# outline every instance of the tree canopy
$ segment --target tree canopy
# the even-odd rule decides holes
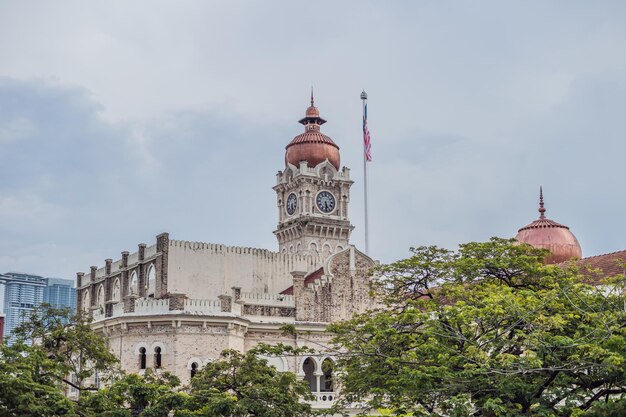
[[[94,376],[95,372],[109,371],[118,361],[109,351],[106,342],[101,336],[94,333],[89,326],[90,320],[83,316],[75,315],[68,309],[56,309],[45,305],[32,313],[27,320],[14,331],[14,343],[10,346],[6,344],[0,345],[0,416],[76,416],[75,404],[64,395],[65,389],[70,385],[79,390],[98,389],[92,386],[85,386],[84,381]],[[74,383],[69,378],[71,374],[75,375]]]
[[[338,361],[344,403],[359,403],[397,415],[509,417],[516,416],[618,416],[625,409],[626,377],[626,316],[624,310],[623,277],[608,278],[601,286],[587,284],[576,265],[544,265],[547,251],[509,240],[494,238],[488,242],[464,244],[455,252],[431,246],[414,248],[410,258],[382,267],[377,271],[376,286],[384,305],[379,310],[358,316],[351,320],[330,326],[337,349],[345,352]]]
[[[0,416],[49,417],[55,416],[108,417],[166,417],[172,415],[183,417],[251,416],[264,417],[305,417],[314,414],[309,403],[313,398],[306,382],[298,380],[292,372],[279,372],[267,363],[263,356],[299,353],[303,350],[280,345],[272,346],[259,345],[245,353],[230,350],[224,351],[219,359],[210,362],[196,373],[188,387],[181,386],[178,378],[164,371],[147,369],[142,375],[123,373],[119,368],[117,359],[110,352],[105,338],[91,329],[89,317],[73,314],[69,309],[58,309],[44,306],[32,314],[15,332],[15,341],[12,345],[0,344]],[[63,395],[69,386],[81,392],[80,398],[72,400]],[[96,373],[107,377],[102,387],[92,384]]]
[[[198,416],[209,417],[218,416],[241,417],[253,416],[264,417],[306,417],[314,414],[310,405],[305,401],[314,399],[307,383],[297,379],[293,372],[279,372],[260,356],[269,352],[276,352],[275,348],[266,347],[262,345],[245,353],[229,350],[223,351],[221,360],[210,362],[192,379],[189,400],[185,405],[186,411],[176,412],[176,416],[187,417]]]

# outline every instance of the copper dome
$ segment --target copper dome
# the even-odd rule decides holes
[[[306,115],[306,118],[312,117],[316,117],[319,118],[319,111],[316,106],[311,105],[311,106],[307,108],[305,115]]]
[[[581,247],[577,239],[567,226],[558,223],[545,217],[545,210],[543,200],[542,190],[540,188],[540,218],[537,220],[519,229],[516,239],[520,242],[527,243],[538,248],[544,248],[550,250],[551,255],[547,257],[546,263],[560,263],[575,258],[579,259],[583,257]]]
[[[319,117],[319,111],[314,105],[313,94],[311,97],[311,105],[306,111],[305,117],[298,122],[305,126],[305,132],[297,136],[286,146],[285,163],[299,166],[300,161],[306,161],[310,167],[314,167],[328,159],[328,160],[338,171],[340,167],[340,157],[339,148],[330,137],[321,133],[319,127],[327,121]]]

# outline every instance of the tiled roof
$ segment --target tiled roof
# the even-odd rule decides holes
[[[339,149],[338,145],[328,136],[316,131],[308,131],[296,136],[286,147],[287,148],[297,144],[312,143],[316,143],[327,144]]]
[[[626,273],[626,250],[585,258],[577,262],[580,268],[582,273],[593,281],[598,281],[605,277],[608,277]]]
[[[520,231],[530,229],[537,229],[553,227],[569,229],[570,228],[566,226],[549,219],[543,217],[527,225],[518,230]]]
[[[304,280],[304,285],[305,287],[321,277],[323,274],[323,268],[319,268],[319,269],[307,275]],[[293,286],[292,286],[279,293],[282,295],[293,295]]]

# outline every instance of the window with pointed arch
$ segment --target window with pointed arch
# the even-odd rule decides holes
[[[129,281],[129,293],[137,295],[138,293],[137,288],[138,283],[138,279],[136,271],[132,271]]]
[[[104,295],[104,286],[101,284],[98,288],[97,292],[97,296],[96,298],[98,307],[99,307],[102,312],[104,311],[105,302]]]
[[[117,302],[121,300],[121,288],[119,279],[115,279],[112,290],[112,300]]]
[[[155,268],[153,264],[152,263],[149,267],[147,277],[147,289],[146,293],[147,297],[154,297],[155,293],[156,276],[156,272]]]
[[[90,291],[89,289],[85,289],[83,292],[83,301],[82,299],[83,307],[83,311],[88,312],[90,307]]]

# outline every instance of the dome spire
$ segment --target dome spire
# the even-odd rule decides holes
[[[550,264],[564,262],[573,258],[582,259],[582,251],[579,243],[574,234],[570,231],[568,227],[546,218],[545,214],[546,210],[544,204],[543,189],[540,185],[539,208],[540,218],[519,229],[516,239],[520,242],[529,244],[535,247],[548,249],[551,253],[546,259],[546,263]]]
[[[310,106],[306,109],[305,117],[298,122],[305,126],[305,131],[313,130],[320,131],[319,127],[327,121],[320,117],[318,108],[314,104],[314,97],[313,86],[311,86]]]
[[[543,188],[540,184],[539,189],[539,218],[541,219],[545,219],[546,217],[545,212],[546,214],[546,209],[543,205]]]
[[[327,121],[320,116],[317,106],[315,108],[313,86],[311,86],[310,105],[306,110],[305,117],[299,120],[300,124],[304,125],[304,133],[297,136],[286,146],[285,161],[287,166],[290,164],[298,167],[301,161],[307,161],[309,167],[314,167],[327,159],[338,171],[340,168],[340,162],[339,147],[335,144],[331,138],[321,133],[320,126]]]

